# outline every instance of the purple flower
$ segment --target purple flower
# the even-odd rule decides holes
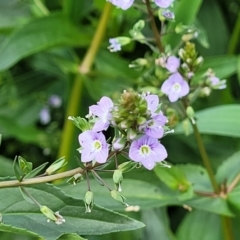
[[[109,52],[114,52],[121,51],[121,45],[117,39],[116,38],[112,38],[110,39],[109,40],[110,46],[107,48],[111,51]]]
[[[48,100],[50,106],[54,107],[55,108],[59,108],[60,107],[62,103],[62,99],[57,95],[52,95]]]
[[[162,14],[165,18],[171,20],[175,19],[175,17],[174,13],[167,9],[163,11]]]
[[[171,5],[174,0],[155,0],[155,4],[161,8],[167,8]]]
[[[99,163],[105,163],[107,159],[108,155],[108,145],[106,141],[105,137],[102,132],[97,133],[89,130],[84,132],[79,135],[79,142],[82,147],[80,151],[81,155],[81,161],[84,162],[89,162],[94,160]]]
[[[129,156],[133,161],[142,163],[142,165],[146,168],[150,170],[154,168],[155,164],[155,162],[159,162],[164,160],[167,156],[167,153],[165,147],[161,144],[160,144],[156,138],[153,138],[145,135],[140,138],[136,140],[133,141],[130,147],[129,152]]]
[[[154,138],[160,138],[162,137],[164,133],[164,129],[163,127],[167,122],[168,121],[166,116],[165,116],[161,113],[160,113],[156,115],[151,119],[149,120],[139,127],[139,130],[143,132],[147,135]]]
[[[174,56],[171,56],[167,58],[166,64],[165,66],[168,71],[172,73],[177,72],[178,67],[179,69],[180,63],[180,59]]]
[[[148,95],[146,96],[145,97],[145,98],[147,102],[148,109],[151,113],[152,117],[155,113],[155,112],[157,109],[159,105],[159,99],[157,95]]]
[[[134,1],[135,0],[109,0],[109,2],[110,2],[114,5],[124,10],[125,10],[131,7]]]
[[[96,104],[98,105],[93,105],[89,107],[90,112],[90,116],[92,114],[98,117],[99,118],[95,123],[92,130],[95,132],[105,130],[109,127],[111,118],[111,111],[113,107],[113,103],[111,99],[107,97],[102,97],[98,103]]]
[[[225,80],[221,80],[218,78],[214,76],[213,76],[209,78],[210,86],[211,87],[217,89],[225,89],[226,87],[226,82]]]
[[[174,73],[162,84],[161,90],[164,94],[168,95],[170,102],[174,102],[178,100],[180,98],[187,95],[188,94],[190,89],[188,84],[178,72]]]
[[[40,122],[45,125],[49,123],[51,120],[51,118],[49,108],[45,107],[43,108],[42,108],[39,114]]]

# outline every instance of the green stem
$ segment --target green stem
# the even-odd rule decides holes
[[[239,43],[240,33],[240,12],[239,12],[234,28],[234,29],[229,42],[228,51],[229,54],[233,54],[235,53]]]
[[[146,0],[146,5],[149,17],[150,17],[150,22],[151,26],[156,42],[158,48],[160,52],[164,52],[164,48],[161,42],[161,40],[160,35],[155,22],[153,13],[151,8],[150,1],[151,0]]]
[[[210,178],[211,183],[216,194],[217,192],[218,194],[218,185],[214,177],[214,175],[213,171],[211,167],[210,160],[209,162],[208,156],[206,152],[205,147],[203,143],[203,141],[198,129],[197,125],[192,123],[192,125],[194,132],[197,143],[202,160],[205,167],[207,171]]]
[[[71,91],[70,98],[68,103],[63,131],[59,148],[58,156],[60,157],[64,156],[68,161],[70,158],[70,153],[74,138],[73,138],[75,126],[72,122],[68,120],[68,116],[77,116],[78,112],[80,106],[82,89],[83,88],[81,75],[78,75],[75,80]],[[106,3],[104,8],[96,31],[92,41],[84,58],[79,68],[79,72],[84,75],[89,73],[101,43],[104,36],[111,11],[111,3]]]
[[[53,181],[58,180],[64,178],[71,177],[76,174],[79,173],[83,173],[84,171],[85,170],[79,167],[65,172],[52,175],[51,176],[39,177],[28,179],[23,179],[20,183],[18,180],[2,181],[0,183],[0,188],[16,187],[29,185],[36,184],[44,183]]]
[[[234,240],[233,229],[232,230],[231,219],[229,217],[223,216],[221,217],[222,221],[224,235],[224,239],[227,240]]]

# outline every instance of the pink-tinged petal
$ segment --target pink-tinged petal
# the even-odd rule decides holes
[[[86,148],[82,150],[81,153],[81,161],[84,162],[89,162],[94,160],[96,155],[96,153],[89,148]]]
[[[155,4],[161,8],[167,8],[172,4],[173,0],[155,0]]]
[[[180,65],[180,59],[174,56],[169,56],[171,57],[168,57],[166,64],[166,69],[171,72],[173,73],[176,72]]]
[[[188,83],[187,82],[183,80],[183,82],[181,84],[182,89],[181,90],[181,97],[185,96],[189,93],[190,89]]]
[[[113,103],[111,99],[108,97],[102,97],[98,103],[98,105],[103,106],[107,109],[109,109],[113,107]]]
[[[168,155],[166,150],[164,146],[163,145],[159,143],[158,147],[154,149],[154,154],[156,155],[155,162],[159,162],[164,160],[166,159]]]
[[[179,94],[180,93],[172,92],[168,95],[170,102],[176,102],[179,98],[180,97]]]
[[[151,137],[156,138],[162,138],[162,137],[164,133],[164,132],[163,128],[159,127],[160,128],[149,128],[146,130],[146,134]]]
[[[86,131],[82,133],[81,133],[78,138],[79,140],[80,145],[83,147],[85,147],[89,145],[93,141],[93,137],[91,131]]]
[[[98,119],[100,120],[96,121],[94,125],[92,130],[95,132],[104,131],[102,130],[107,130],[108,126],[109,128],[110,123],[108,122],[103,122],[102,119]]]
[[[171,81],[169,81],[168,79],[165,81],[164,82],[162,85],[161,90],[164,94],[168,95],[171,90],[172,85]]]
[[[120,9],[126,10],[131,7],[134,1],[135,0],[109,0],[112,4],[116,6],[122,8]]]
[[[149,169],[147,170],[152,170],[154,168],[155,164],[154,160],[153,162],[152,159],[148,158],[145,159],[141,161],[141,162],[145,168]]]
[[[159,99],[157,95],[147,95],[145,98],[147,102],[148,108],[152,113],[155,112],[159,104]]]
[[[96,105],[93,105],[89,107],[89,111],[94,115],[99,117],[103,116],[105,112],[104,113],[104,109],[100,106]]]
[[[103,149],[99,152],[97,153],[95,158],[98,163],[105,163],[107,159],[108,155],[108,148],[104,148],[106,149]]]

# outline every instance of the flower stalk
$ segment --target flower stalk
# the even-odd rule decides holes
[[[151,8],[150,1],[151,0],[146,0],[146,5],[149,17],[150,17],[150,22],[151,26],[156,42],[156,44],[160,52],[164,52],[164,48],[162,44],[160,35],[155,22],[153,13]]]
[[[83,80],[82,82],[83,75],[87,75],[90,71],[95,58],[100,46],[106,30],[112,7],[110,3],[106,3],[103,10],[98,26],[92,41],[82,62],[79,68],[79,73],[82,74],[77,76],[72,87],[72,91],[70,97],[67,108],[65,121],[61,140],[59,148],[58,156],[60,157],[65,156],[66,160],[70,159],[70,152],[72,144],[74,132],[74,125],[68,120],[68,116],[75,116],[78,114],[78,110],[81,102],[81,96],[83,85],[82,86]]]

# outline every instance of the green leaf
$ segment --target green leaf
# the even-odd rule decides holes
[[[219,56],[213,56],[204,58],[204,60],[203,64],[199,70],[196,74],[196,77],[200,77],[210,68],[217,74],[215,75],[221,79],[224,79],[229,77],[237,72],[237,57],[233,55],[221,55]]]
[[[211,108],[210,108],[200,111],[196,113],[197,122],[199,130],[202,133],[209,134],[213,134],[231,137],[240,137],[240,131],[237,130],[240,129],[240,106],[236,104],[230,104],[228,105],[219,106]],[[181,123],[176,127],[175,132],[176,134],[183,133],[185,132]],[[192,129],[190,129],[190,132],[192,132]]]
[[[42,171],[45,167],[46,166],[48,165],[48,162],[42,164],[41,165],[34,169],[25,176],[25,180],[27,178],[31,178],[35,177],[38,173]]]
[[[185,25],[189,25],[193,24],[194,21],[202,3],[202,0],[197,0],[193,1],[189,0],[181,0],[183,1],[173,3],[175,4],[174,14],[175,12],[175,22],[171,22],[169,25],[169,29],[175,29],[175,28],[178,23],[181,23]],[[174,33],[175,34],[170,34],[164,37],[163,39],[163,43],[166,44],[171,44],[172,48],[178,44],[181,38],[181,35],[176,34]],[[187,8],[187,12],[186,10]]]
[[[10,231],[14,233],[20,232],[26,234],[37,235],[47,240],[51,240],[56,239],[62,235],[68,233],[76,233],[80,235],[96,235],[119,231],[125,231],[134,230],[143,227],[144,224],[118,213],[96,206],[95,205],[91,213],[85,213],[85,209],[84,202],[80,199],[76,199],[66,196],[57,188],[49,184],[42,184],[40,185],[34,185],[26,188],[29,194],[31,194],[40,204],[45,205],[54,211],[59,211],[66,221],[61,226],[57,225],[53,222],[48,222],[45,216],[40,211],[38,206],[30,204],[24,201],[21,194],[17,188],[10,188],[0,189],[0,211],[2,214],[3,220],[3,224],[0,225],[0,231]]]
[[[26,126],[18,124],[17,122],[10,118],[1,116],[0,120],[0,124],[2,128],[2,133],[4,137],[15,137],[21,141],[27,143],[35,143],[39,145],[40,142],[46,142],[47,140],[47,138],[44,132],[39,130],[35,126],[31,125]]]
[[[221,164],[217,170],[216,177],[217,182],[220,184],[226,183],[228,185],[233,181],[240,172],[240,151],[239,151],[235,153]]]
[[[88,240],[84,238],[83,238],[78,235],[73,233],[74,234],[66,234],[62,235],[59,239],[58,237],[58,240]]]
[[[239,202],[240,196],[240,187],[239,185],[237,186],[229,193],[228,193],[227,197],[227,201],[238,210],[239,213],[240,209],[240,200]]]
[[[194,209],[196,209],[203,210],[208,212],[217,214],[222,215],[233,217],[234,215],[234,214],[228,204],[227,200],[220,197],[212,197],[196,195],[195,197],[182,203],[183,205],[183,203],[188,206],[189,206]]]
[[[85,29],[81,29],[81,32],[75,27],[67,17],[60,14],[54,14],[41,18],[37,18],[29,22],[9,36],[0,46],[1,57],[0,62],[0,72],[7,69],[23,58],[28,56],[32,54],[40,52],[50,48],[61,46],[83,46],[88,44],[90,40]]]
[[[160,186],[142,181],[138,180],[128,179],[124,179],[121,185],[123,191],[121,192],[126,198],[126,202],[130,205],[138,205],[142,209],[148,209],[153,207],[166,206],[166,205],[176,201],[173,197],[177,195],[170,190],[167,189],[164,185]],[[124,207],[120,204],[112,199],[110,195],[108,190],[104,187],[100,187],[96,181],[91,181],[91,189],[94,193],[94,199],[95,203],[110,209],[119,210],[123,211]],[[73,185],[62,186],[61,189],[67,194],[73,197],[77,198],[81,198],[81,196],[84,196],[86,189],[85,184],[78,184],[77,187]],[[105,183],[109,186],[113,185],[112,179],[103,179]]]
[[[184,204],[189,205],[190,207],[228,216],[233,216],[233,215],[225,199],[219,198],[204,197],[197,195],[192,196],[192,199],[188,200],[179,198],[182,193],[168,189],[163,183],[153,184],[145,182],[140,180],[124,179],[121,186],[123,190],[121,193],[126,197],[126,201],[129,205],[134,206],[139,206],[141,210],[157,207],[173,205],[178,205],[182,206]],[[123,211],[124,209],[121,205],[113,200],[109,195],[109,191],[103,187],[99,187],[97,182],[93,181],[91,184],[91,189],[94,193],[94,199],[95,203],[105,207],[109,209],[119,210]],[[62,186],[61,189],[67,194],[76,198],[79,198],[84,195],[86,190],[85,185],[79,184],[76,186]],[[108,186],[110,186],[113,184],[112,179],[104,179]],[[211,189],[206,192],[211,192]]]
[[[143,229],[144,233],[145,234],[143,235],[148,237],[144,239],[154,239],[173,240],[177,240],[173,233],[172,232],[169,226],[169,223],[167,215],[166,210],[165,208],[157,208],[159,209],[155,209],[143,210],[142,212],[141,219],[146,225],[148,227]],[[161,238],[158,237],[161,236]]]
[[[92,2],[92,0],[84,1],[74,0],[68,1],[70,0],[64,0],[63,3],[63,11],[73,22],[77,23],[85,16],[86,16],[91,8]]]
[[[10,159],[6,158],[2,156],[0,156],[0,175],[1,177],[8,176],[13,176],[14,174],[13,165],[13,161]]]
[[[159,179],[165,183],[168,187],[174,190],[180,190],[178,191],[183,192],[185,191],[190,187],[190,183],[187,180],[183,171],[176,166],[172,166],[171,168],[159,167],[154,169],[155,172]]]
[[[215,214],[199,211],[195,211],[188,213],[180,225],[177,231],[177,239],[180,240],[223,240],[223,236],[221,224],[220,217]]]
[[[19,167],[17,163],[17,158],[16,156],[13,162],[13,165],[14,173],[16,177],[18,180],[19,181],[23,180],[22,179],[22,175],[20,171]]]

